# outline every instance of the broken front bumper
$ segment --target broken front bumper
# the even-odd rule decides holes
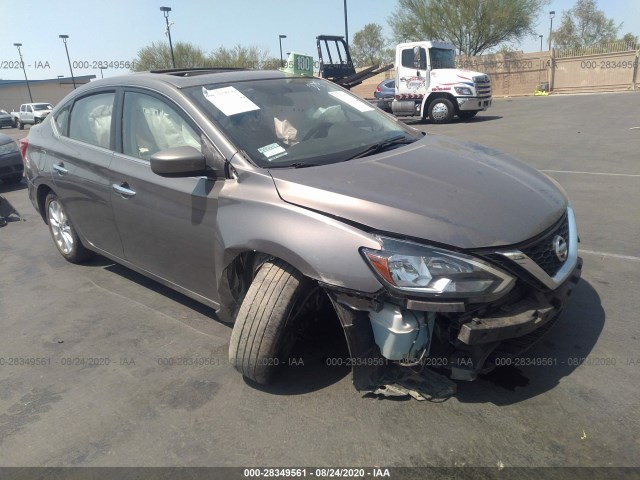
[[[432,345],[432,354],[424,358],[419,366],[450,371],[451,378],[458,380],[474,380],[479,373],[485,373],[495,368],[497,358],[519,355],[532,346],[548,332],[560,315],[567,300],[579,281],[582,267],[582,260],[578,258],[572,271],[565,281],[555,290],[545,291],[530,289],[516,301],[499,304],[495,307],[487,306],[476,315],[467,313],[456,313],[458,305],[417,302],[405,298],[405,306],[433,307],[432,311],[437,311],[439,316],[437,321],[444,325],[453,325],[452,318],[459,318],[459,325],[448,329],[454,335],[440,345]],[[396,362],[383,358],[375,341],[368,312],[381,308],[385,300],[385,293],[372,297],[359,296],[352,292],[326,288],[344,328],[350,354],[354,385],[357,390],[381,393],[381,388],[388,386],[391,392],[401,392],[405,389],[411,395],[420,384],[413,371]],[[425,385],[434,385],[435,397],[446,391],[452,394],[452,383],[444,377],[434,383],[434,372],[430,372],[425,378]]]

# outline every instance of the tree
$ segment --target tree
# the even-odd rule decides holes
[[[134,61],[134,71],[143,71],[165,69],[173,68],[170,48],[168,42],[152,42],[150,45],[139,50],[137,57]],[[176,68],[193,68],[210,66],[210,62],[202,49],[190,43],[178,42],[174,45],[174,53]]]
[[[526,37],[536,34],[534,29],[539,11],[550,0],[399,0],[396,9],[389,21],[397,41],[439,40],[452,42],[461,54],[478,55],[489,49],[505,43],[515,43]]]
[[[378,65],[389,62],[389,52],[386,46],[386,41],[383,35],[383,27],[375,23],[365,24],[363,29],[354,34],[350,47],[353,62],[358,66],[365,66]]]
[[[212,66],[219,67],[246,68],[253,69],[272,68],[276,68],[280,66],[280,60],[270,57],[268,51],[259,48],[255,46],[246,46],[237,45],[231,49],[221,46],[210,54],[209,59]]]
[[[597,9],[597,5],[595,0],[577,0],[576,4],[568,11],[563,11],[560,25],[556,31],[552,33],[552,42],[559,48],[572,48],[587,47],[603,43],[611,42],[615,41],[623,23],[616,25],[613,19],[607,19],[603,11]]]

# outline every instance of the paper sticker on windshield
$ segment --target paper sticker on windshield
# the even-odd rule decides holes
[[[371,111],[374,110],[369,104],[358,99],[345,92],[341,91],[336,91],[332,92],[329,92],[329,94],[341,101],[355,108],[361,112]]]
[[[264,155],[270,161],[280,157],[286,155],[287,153],[284,148],[277,143],[271,144],[258,149],[258,152]]]
[[[227,116],[231,116],[237,114],[251,111],[260,110],[260,107],[235,88],[230,86],[231,87],[227,87],[210,90],[203,87],[203,93],[204,97]]]

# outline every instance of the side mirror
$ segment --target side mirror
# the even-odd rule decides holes
[[[165,177],[185,177],[205,175],[210,175],[211,172],[207,172],[207,167],[204,154],[190,146],[182,146],[159,151],[150,157],[151,170],[158,175]]]
[[[416,69],[420,69],[420,67],[422,64],[422,50],[419,46],[415,46],[413,50],[414,50],[414,66]]]

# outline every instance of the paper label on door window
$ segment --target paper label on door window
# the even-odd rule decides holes
[[[211,90],[209,90],[203,87],[203,93],[204,97],[227,116],[231,116],[237,114],[251,111],[260,110],[260,107],[235,88],[230,86]]]
[[[329,94],[341,101],[355,108],[361,112],[371,111],[375,109],[367,103],[360,100],[343,91],[335,91],[333,92],[329,92]]]

